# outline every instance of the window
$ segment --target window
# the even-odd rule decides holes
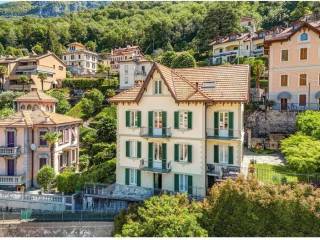
[[[163,155],[162,144],[163,143],[154,143],[153,146],[154,146],[153,149],[154,158],[152,159],[157,160],[162,160]]]
[[[304,94],[300,95],[299,96],[299,106],[306,106],[306,95]]]
[[[40,158],[39,161],[39,169],[40,169],[47,164],[47,158]]]
[[[160,80],[156,80],[155,83],[155,92],[153,93],[158,94],[162,94],[162,81]]]
[[[175,111],[174,114],[174,128],[177,129],[192,129],[192,112],[188,111]]]
[[[163,112],[161,111],[155,111],[154,113],[153,111],[154,126],[152,127],[157,128],[161,128],[163,127],[163,123],[162,120],[163,120],[162,116]]]
[[[71,55],[71,60],[74,60],[74,55]]]
[[[64,136],[63,135],[63,130],[59,130],[60,137],[58,143],[61,144],[63,143]]]
[[[59,70],[63,71],[62,70],[64,69],[63,66],[59,66]]]
[[[125,78],[124,83],[127,84],[128,84],[128,76],[125,76]]]
[[[74,143],[75,141],[76,132],[75,134],[75,128],[73,127],[71,130],[71,142]]]
[[[288,61],[288,50],[281,50],[281,61]]]
[[[220,145],[219,148],[220,152],[219,150],[219,157],[220,163],[224,163],[228,164],[229,163],[228,152],[228,146]]]
[[[64,60],[66,60],[66,56],[64,56]]]
[[[186,144],[180,144],[179,147],[179,161],[185,162],[188,161],[188,145]]]
[[[140,158],[141,156],[141,142],[135,141],[126,141],[126,157],[136,158]]]
[[[307,41],[308,39],[308,34],[306,33],[302,33],[300,36],[300,41]]]
[[[224,129],[228,129],[228,117],[229,113],[227,112],[219,112],[219,129],[226,130]]]
[[[69,141],[69,129],[65,129],[64,131],[64,135],[63,140],[64,138],[64,143],[68,143]]]
[[[188,192],[188,175],[184,175],[180,174],[179,177],[179,192]]]
[[[47,141],[43,139],[45,135],[45,134],[48,132],[44,130],[40,130],[39,135],[39,140],[40,138],[39,145],[42,146],[47,146]]]
[[[129,169],[129,185],[137,185],[137,170],[135,169]]]
[[[307,58],[307,48],[301,48],[300,51],[300,60],[306,60]]]
[[[124,65],[125,73],[127,76],[128,72],[128,65]]]
[[[90,63],[88,61],[86,64],[87,69],[88,68],[90,68]]]
[[[300,74],[299,85],[302,86],[306,86],[307,84],[307,75],[305,74]]]
[[[288,86],[288,75],[281,75],[281,86]]]
[[[187,129],[188,127],[188,112],[186,111],[180,111],[179,114],[179,129]]]
[[[126,111],[126,127],[140,127],[141,117],[141,112],[139,111]]]
[[[81,55],[78,55],[78,59],[81,59]]]

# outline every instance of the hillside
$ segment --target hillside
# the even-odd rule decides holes
[[[0,16],[10,17],[15,16],[21,16],[32,15],[44,17],[53,17],[88,9],[97,8],[104,6],[109,3],[105,1],[82,1],[64,2],[36,1],[32,2],[20,1],[18,2],[9,2],[0,4]]]

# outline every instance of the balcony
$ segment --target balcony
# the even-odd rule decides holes
[[[276,110],[287,111],[296,112],[308,110],[314,110],[319,111],[320,109],[320,104],[318,103],[306,103],[306,105],[301,105],[298,103],[288,103],[286,104],[274,103],[272,107],[272,110]]]
[[[264,48],[260,48],[258,49],[252,50],[252,55],[257,57],[258,56],[262,56],[264,53]]]
[[[210,128],[206,130],[206,135],[208,139],[241,139],[241,130],[228,129]]]
[[[18,72],[27,72],[34,73],[39,72],[54,73],[54,69],[46,66],[34,65],[20,65],[22,66],[17,66],[15,71]]]
[[[221,178],[228,178],[228,177],[232,178],[236,178],[240,173],[240,166],[228,164],[226,163],[216,163],[212,164],[207,164],[207,175],[210,176],[215,176]]]
[[[24,183],[24,179],[23,176],[0,176],[0,185],[11,186],[15,186],[20,185]]]
[[[220,52],[213,55],[213,58],[224,57],[235,55],[235,56],[239,55],[240,56],[249,56],[250,54],[251,53],[247,50],[242,50],[236,49],[238,50],[233,50]]]
[[[156,128],[150,127],[152,128],[146,127],[142,127],[140,130],[140,136],[145,137],[162,138],[167,138],[172,136],[171,129],[172,128]]]
[[[160,160],[158,161],[152,161],[152,165],[151,167],[151,162],[147,161],[143,159],[141,159],[140,162],[140,169],[144,171],[148,171],[158,173],[169,173],[171,170],[171,162],[164,162]]]
[[[8,147],[0,146],[0,157],[16,157],[20,156],[21,152],[21,150],[20,146],[14,147]]]

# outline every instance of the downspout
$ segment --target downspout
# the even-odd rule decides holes
[[[31,149],[31,187],[34,187],[34,151],[35,150]],[[32,144],[34,144],[34,130],[32,127]]]
[[[208,190],[208,184],[207,167],[207,109],[208,107],[206,102],[205,105],[205,127],[204,125],[205,129],[205,190],[207,196]]]

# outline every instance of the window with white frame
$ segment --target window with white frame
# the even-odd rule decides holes
[[[63,140],[64,138],[64,143],[68,143],[69,141],[69,129],[64,129],[64,133]]]
[[[129,80],[128,82],[128,76],[125,76],[124,79],[124,83],[127,84],[128,84]]]
[[[126,76],[128,73],[128,65],[124,65],[124,69]]]
[[[163,155],[162,144],[160,143],[154,143],[153,146],[153,150],[154,158],[152,159],[157,160],[162,160],[162,153]]]
[[[228,155],[229,155],[228,146],[220,145],[219,150],[219,162],[222,163],[228,164],[229,160]]]
[[[223,130],[227,130],[228,128],[228,119],[229,113],[227,112],[219,112],[219,129]]]
[[[179,177],[179,192],[188,192],[188,175],[186,175],[180,174]]]
[[[139,142],[135,141],[130,141],[129,154],[130,157],[136,157],[138,156],[137,151],[138,145],[137,143]]]
[[[130,119],[129,126],[132,127],[138,127],[138,112],[136,111],[130,111]]]
[[[129,169],[129,185],[137,185],[137,170],[135,169]]]
[[[179,129],[187,129],[188,127],[188,112],[186,111],[180,111],[179,114]]]
[[[183,162],[187,162],[188,160],[188,145],[186,144],[179,144],[179,161]]]
[[[154,93],[157,94],[162,94],[162,81],[160,80],[156,80],[155,82],[155,86]]]

